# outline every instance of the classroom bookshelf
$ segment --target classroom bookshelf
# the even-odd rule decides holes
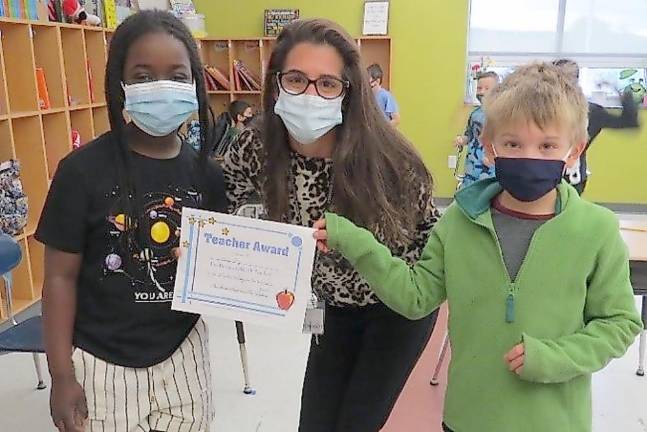
[[[16,236],[23,253],[23,260],[13,273],[13,313],[20,312],[41,298],[44,275],[43,263],[44,247],[34,239],[34,234],[51,179],[59,161],[72,150],[72,132],[77,131],[83,144],[108,130],[108,116],[103,89],[105,75],[106,49],[111,30],[55,23],[0,18],[0,162],[14,158],[21,162],[21,179],[29,201],[28,222],[23,232]],[[6,298],[1,298],[0,321],[6,319]],[[40,85],[45,84],[46,92]]]
[[[251,73],[255,80],[262,85],[270,57],[276,43],[276,38],[259,38],[227,39],[203,38],[198,41],[202,60],[205,65],[215,67],[228,80],[229,88],[219,88],[208,91],[211,106],[216,115],[225,111],[230,103],[235,100],[245,100],[258,110],[261,105],[262,88],[254,90],[237,88],[235,84],[236,69],[234,65],[236,61],[242,62]],[[380,64],[384,71],[384,87],[389,89],[391,84],[391,39],[387,36],[371,36],[356,39],[365,66],[375,63]]]
[[[21,178],[29,203],[28,222],[23,232],[16,236],[23,253],[23,259],[13,273],[13,312],[18,313],[41,299],[44,276],[44,246],[35,240],[34,235],[50,183],[59,161],[73,149],[73,132],[78,133],[82,145],[109,129],[108,114],[104,92],[106,53],[114,30],[57,23],[0,18],[0,162],[13,158],[19,160],[22,166]],[[224,71],[225,78],[234,83],[234,60],[242,61],[252,74],[257,76],[261,84],[275,40],[270,38],[242,39],[219,39],[205,38],[198,41],[203,62]],[[390,84],[391,58],[391,42],[389,37],[369,37],[357,39],[365,65],[380,63],[385,71],[384,85],[388,88]],[[252,91],[233,88],[226,90],[209,91],[210,104],[216,115],[226,110],[231,101],[242,99],[260,108],[262,89]],[[0,322],[7,319],[5,298],[0,298]],[[39,90],[44,80],[47,91]],[[2,286],[0,297],[5,292]]]

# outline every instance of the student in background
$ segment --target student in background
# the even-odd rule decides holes
[[[228,111],[224,112],[217,117],[214,122],[213,144],[211,146],[212,156],[217,157],[222,157],[226,150],[247,125],[250,123],[254,116],[253,108],[248,102],[241,100],[236,100],[229,105]],[[198,120],[194,120],[188,123],[186,141],[197,150],[199,150],[200,142],[200,124]]]
[[[130,16],[117,29],[110,44],[106,73],[106,94],[111,130],[63,159],[55,174],[35,237],[46,245],[43,311],[45,343],[52,383],[50,403],[52,419],[59,431],[207,431],[213,416],[211,400],[208,336],[206,326],[199,316],[171,310],[178,251],[182,206],[227,211],[222,171],[208,158],[209,124],[207,97],[199,55],[192,35],[180,20],[167,12],[147,11]],[[197,110],[201,126],[201,154],[179,139],[177,130]],[[127,112],[132,122],[126,123],[123,111]]]
[[[480,181],[457,192],[454,203],[435,226],[421,258],[414,267],[395,257],[368,232],[339,216],[327,213],[325,221],[317,222],[315,237],[322,252],[331,249],[341,252],[366,280],[381,300],[396,311],[414,320],[425,316],[447,299],[451,311],[449,327],[452,355],[444,411],[444,430],[457,432],[592,431],[591,375],[624,354],[642,327],[630,282],[627,249],[619,231],[617,218],[611,211],[581,199],[574,189],[561,180],[565,167],[574,165],[587,143],[587,102],[579,87],[548,63],[520,67],[485,99],[486,124],[482,137],[488,160],[496,166],[496,178]]]
[[[481,104],[473,110],[469,117],[464,135],[456,137],[455,142],[456,147],[461,148],[467,145],[467,152],[465,162],[465,171],[462,183],[462,187],[468,186],[474,182],[481,179],[490,178],[494,176],[494,168],[485,163],[484,158],[484,150],[480,138],[485,122],[485,115],[482,104],[484,97],[497,85],[499,78],[497,74],[492,71],[480,73],[477,80],[477,88],[476,95],[477,99]]]
[[[333,209],[372,231],[400,257],[412,264],[416,261],[438,216],[432,200],[432,178],[412,145],[388,123],[376,103],[364,71],[356,43],[341,27],[327,20],[301,20],[288,25],[278,38],[268,66],[263,103],[263,124],[260,128],[249,127],[230,147],[222,163],[232,210],[246,203],[252,193],[258,192],[269,219],[310,227],[328,210]],[[375,296],[367,284],[340,254],[317,255],[313,270],[312,287],[318,299],[325,302],[325,334],[312,339],[303,388],[299,431],[304,432],[377,432],[384,425],[408,377],[429,339],[436,317],[431,315],[417,321],[410,321],[387,308]]]
[[[564,177],[570,184],[574,186],[580,195],[584,192],[588,180],[589,172],[587,164],[586,154],[593,141],[604,128],[617,129],[635,128],[639,127],[636,104],[630,92],[626,92],[621,95],[622,110],[620,115],[615,115],[610,113],[601,106],[592,102],[588,103],[589,116],[588,133],[588,139],[586,147],[582,153],[579,160],[573,167],[568,169]],[[559,59],[552,63],[557,66],[577,85],[579,81],[579,67],[577,63],[569,59]]]
[[[376,97],[378,105],[384,114],[393,126],[399,126],[401,119],[398,105],[393,95],[387,90],[382,87],[384,74],[380,64],[373,64],[366,69],[369,75],[370,85]]]

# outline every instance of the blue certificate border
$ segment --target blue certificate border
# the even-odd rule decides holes
[[[197,264],[197,259],[200,241],[200,236],[205,220],[200,220],[190,224],[189,233],[187,263],[185,269],[184,283],[181,296],[176,296],[181,298],[183,304],[189,303],[192,300],[260,313],[275,316],[287,316],[286,312],[277,306],[269,307],[264,304],[243,301],[219,296],[215,296],[199,292],[194,290],[195,276]],[[225,227],[232,227],[255,230],[260,232],[285,235],[289,238],[295,237],[292,233],[273,229],[269,229],[250,226],[233,223],[226,223],[215,221],[212,225],[221,225]],[[297,247],[293,241],[292,246],[298,250],[295,275],[293,286],[293,292],[296,297],[298,290],[298,283],[303,250],[300,244]]]

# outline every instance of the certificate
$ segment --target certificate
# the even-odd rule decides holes
[[[311,297],[311,279],[316,243],[312,235],[314,230],[310,228],[223,214],[188,208],[183,208],[180,244],[181,252],[178,265],[172,309],[302,332],[306,307]]]

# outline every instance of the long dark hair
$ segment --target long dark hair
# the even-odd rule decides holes
[[[198,168],[200,183],[200,191],[204,197],[207,186],[205,182],[205,173],[209,150],[207,143],[211,142],[212,126],[201,62],[196,43],[187,27],[171,13],[153,10],[146,10],[133,15],[123,21],[116,30],[110,44],[106,68],[105,94],[107,102],[111,132],[118,144],[117,163],[126,215],[126,229],[131,239],[134,240],[135,225],[131,220],[142,209],[141,198],[137,192],[133,178],[132,156],[125,135],[126,122],[123,113],[125,96],[122,86],[124,79],[124,68],[130,46],[142,36],[153,33],[167,33],[179,41],[186,47],[190,61],[192,76],[195,83],[199,106],[200,138],[200,162]]]
[[[343,124],[336,128],[337,140],[333,153],[334,182],[333,187],[333,203],[336,211],[352,220],[356,223],[372,230],[379,229],[387,241],[408,238],[414,234],[419,217],[417,212],[407,211],[418,199],[421,185],[432,187],[432,178],[415,149],[397,130],[390,125],[378,106],[370,86],[367,73],[362,65],[357,44],[341,27],[330,21],[322,19],[298,20],[287,26],[280,35],[270,59],[266,76],[263,100],[264,115],[263,138],[265,149],[265,179],[264,190],[269,218],[276,220],[284,220],[289,208],[288,176],[291,152],[288,141],[288,134],[281,118],[274,113],[274,107],[279,89],[276,77],[278,72],[282,72],[288,54],[297,44],[305,42],[333,46],[344,60],[343,78],[351,84],[343,100]]]

